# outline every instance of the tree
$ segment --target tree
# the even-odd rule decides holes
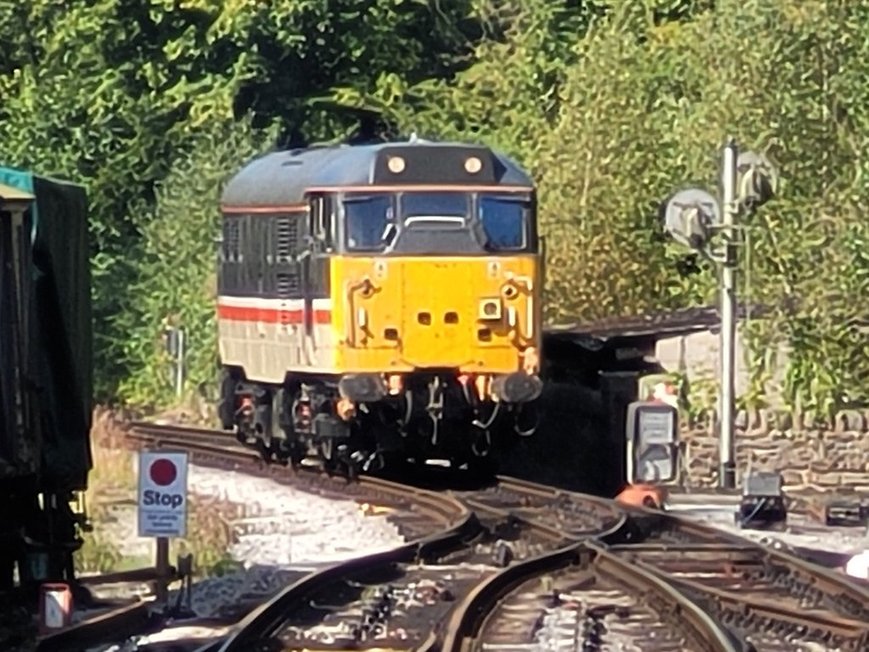
[[[138,299],[128,294],[144,246],[142,238],[155,199],[155,189],[176,163],[192,153],[204,129],[252,114],[257,129],[280,121],[283,144],[335,136],[352,130],[357,116],[321,110],[316,104],[336,84],[352,84],[364,89],[386,72],[414,79],[455,70],[477,33],[465,3],[451,3],[447,10],[424,2],[279,0],[271,3],[201,0],[99,0],[87,3],[37,0],[31,3],[0,4],[0,140],[4,145],[4,162],[70,178],[87,185],[91,204],[98,376],[103,397],[111,397],[121,379],[137,372],[126,359],[126,325]]]

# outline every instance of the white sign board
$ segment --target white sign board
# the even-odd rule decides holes
[[[139,452],[138,493],[138,529],[140,537],[186,537],[187,515],[187,473],[188,457],[187,453]]]
[[[665,412],[641,411],[639,417],[639,422],[638,445],[643,446],[653,444],[668,444],[673,443],[673,414]]]

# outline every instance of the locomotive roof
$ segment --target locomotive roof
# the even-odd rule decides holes
[[[274,152],[263,155],[248,163],[229,180],[221,199],[223,206],[291,206],[305,202],[305,192],[315,188],[340,188],[365,186],[436,185],[472,185],[533,187],[533,181],[514,161],[483,146],[460,143],[414,140],[368,145],[341,145]],[[387,168],[387,160],[398,155],[405,160],[405,167],[400,174],[392,172]],[[465,170],[464,163],[470,157],[478,157],[483,167],[473,175]]]

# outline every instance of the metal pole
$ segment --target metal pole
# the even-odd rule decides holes
[[[182,394],[183,387],[184,367],[185,343],[185,331],[182,329],[177,329],[177,344],[176,367],[176,395],[180,397]]]
[[[723,204],[722,208],[724,247],[724,261],[722,267],[721,298],[721,323],[720,342],[721,346],[720,407],[719,429],[720,443],[720,461],[719,484],[720,488],[731,489],[735,487],[734,424],[735,349],[736,303],[736,246],[734,228],[738,212],[737,197],[737,162],[738,150],[735,142],[731,137],[724,149],[723,164]]]
[[[158,602],[163,603],[167,602],[168,596],[169,560],[169,540],[165,537],[158,537],[156,540],[156,569],[158,578],[156,584],[155,597]]]

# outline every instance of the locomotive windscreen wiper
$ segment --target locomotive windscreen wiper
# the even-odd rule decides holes
[[[385,224],[384,230],[381,236],[381,242],[386,246],[391,245],[395,238],[397,234],[397,229],[394,223],[389,223]]]
[[[460,216],[417,215],[416,215],[405,218],[404,225],[409,226],[419,223],[425,224],[430,223],[439,225],[444,224],[454,225],[463,228],[465,225],[465,218]]]

